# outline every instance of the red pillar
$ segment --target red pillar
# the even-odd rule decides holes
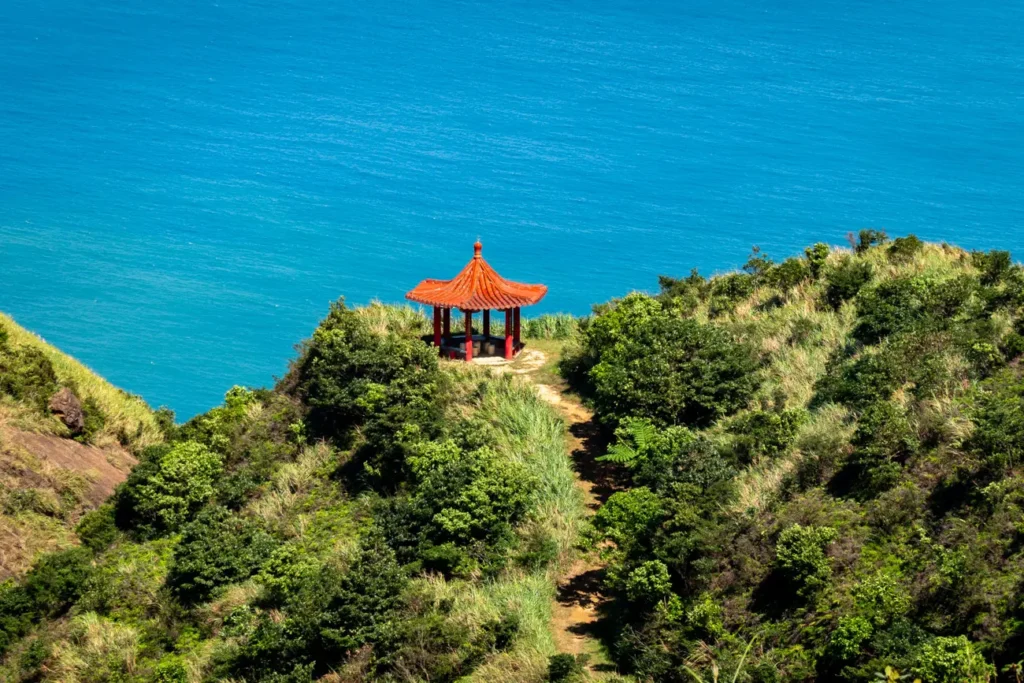
[[[485,337],[490,337],[490,310],[483,310],[483,333]]]
[[[441,320],[442,316],[440,307],[434,305],[433,312],[433,323],[434,347],[441,347],[441,334],[442,324]]]
[[[443,308],[443,337],[447,339],[451,337],[450,324],[450,318],[451,308]]]
[[[520,345],[521,334],[520,311],[521,309],[518,307],[514,307],[514,343],[517,349]]]
[[[513,347],[513,334],[512,309],[505,309],[505,351],[504,355],[505,359],[510,360],[512,359],[514,354]]]
[[[472,311],[465,311],[465,359],[468,363],[472,360],[473,354],[472,323]]]

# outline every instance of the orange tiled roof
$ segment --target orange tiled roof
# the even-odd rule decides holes
[[[547,289],[546,285],[517,283],[503,278],[481,257],[482,245],[477,241],[474,245],[474,257],[452,280],[425,279],[405,295],[407,299],[427,305],[466,310],[507,309],[535,304],[545,296]]]

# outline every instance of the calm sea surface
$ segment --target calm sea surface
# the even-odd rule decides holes
[[[1024,255],[1024,3],[1014,0],[884,2],[880,0],[688,1],[317,2],[307,1],[5,0],[0,21],[0,308],[123,387],[186,417],[214,405],[232,384],[269,384],[334,299],[396,301],[422,277],[450,277],[471,255],[471,242],[482,237],[485,256],[507,277],[550,285],[549,297],[532,312],[587,312],[591,304],[632,289],[653,289],[657,273],[713,272],[740,266],[753,243],[780,259],[819,239],[843,244],[846,232],[870,226],[976,248],[1007,248]]]

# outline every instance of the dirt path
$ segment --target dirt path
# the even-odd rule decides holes
[[[593,414],[574,397],[557,386],[539,381],[538,372],[547,362],[547,356],[538,349],[528,349],[506,370],[523,376],[534,384],[540,397],[558,410],[568,424],[567,449],[578,476],[577,484],[584,493],[587,507],[592,515],[615,489],[614,479],[608,466],[595,460],[606,451],[607,443],[594,421]],[[590,655],[588,670],[593,677],[600,677],[600,672],[614,668],[599,658],[601,647],[595,633],[601,605],[606,599],[600,589],[605,566],[596,553],[590,553],[577,559],[559,582],[557,597],[553,610],[553,632],[558,652]]]

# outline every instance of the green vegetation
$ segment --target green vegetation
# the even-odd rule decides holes
[[[562,360],[563,373],[615,434],[604,460],[621,466],[626,488],[613,494],[594,517],[595,536],[609,562],[603,586],[614,597],[603,618],[608,644],[621,668],[643,679],[670,681],[717,680],[722,671],[740,681],[882,680],[967,681],[1018,680],[1024,631],[1019,597],[1024,568],[1020,533],[1024,530],[1024,379],[1018,366],[1024,325],[1024,271],[1003,252],[976,253],[866,230],[853,240],[853,253],[814,244],[802,257],[776,264],[756,248],[743,271],[707,280],[695,273],[683,279],[662,277],[658,296],[634,294],[598,307]]]
[[[45,556],[20,580],[0,584],[0,681],[583,681],[596,677],[585,656],[556,651],[551,625],[555,585],[576,559],[580,542],[604,559],[598,632],[620,672],[636,681],[900,681],[976,683],[1019,680],[1024,639],[1024,374],[1024,271],[1004,252],[974,253],[871,230],[852,238],[849,251],[817,244],[778,264],[756,248],[742,271],[715,277],[662,277],[657,295],[634,294],[597,306],[590,318],[544,317],[522,325],[548,353],[559,352],[561,376],[595,411],[589,445],[610,443],[596,465],[611,470],[606,499],[588,521],[566,450],[565,424],[520,378],[439,360],[422,339],[432,328],[419,309],[335,303],[274,390],[231,389],[222,405],[180,426],[159,415],[159,436],[129,440],[141,461],[108,503],[83,517],[76,528],[81,547]],[[41,417],[40,399],[68,382],[58,365],[5,343],[5,407]],[[46,494],[25,492],[6,504],[41,511],[56,504]],[[110,435],[118,413],[94,395],[105,421],[94,433]]]
[[[67,429],[49,413],[48,406],[51,397],[60,387],[68,387],[82,400],[87,427],[80,438],[99,445],[119,443],[135,451],[163,441],[156,417],[145,402],[114,387],[77,361],[61,352],[18,325],[6,315],[0,313],[0,417],[10,419],[34,430],[67,436]]]
[[[272,390],[231,389],[222,405],[179,426],[163,421],[164,440],[139,449],[139,463],[107,504],[83,517],[77,528],[82,547],[45,557],[20,580],[0,587],[0,680],[104,681],[543,680],[555,651],[550,625],[556,578],[572,558],[584,516],[583,501],[565,452],[565,423],[520,380],[441,360],[420,338],[426,326],[418,310],[377,305],[353,310],[339,301],[305,344],[287,376]]]

